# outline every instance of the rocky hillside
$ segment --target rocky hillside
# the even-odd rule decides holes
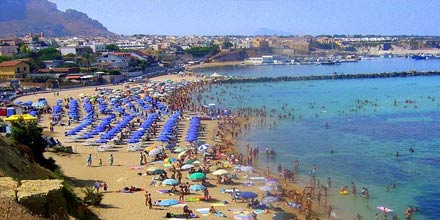
[[[74,10],[70,9],[65,12],[58,10],[56,4],[52,3],[47,0],[0,0],[0,37],[4,37],[23,36],[31,32],[36,33],[42,32],[48,36],[106,36],[113,35],[113,33],[109,32],[101,23],[88,17],[87,14]]]
[[[71,215],[77,219],[96,219],[97,217],[83,204],[79,200],[72,192],[70,183],[65,181],[65,177],[58,173],[49,170],[42,167],[32,159],[31,149],[26,146],[12,143],[4,137],[0,136],[0,219],[30,219],[28,218],[21,218],[21,212],[10,213],[3,210],[9,210],[13,207],[19,207],[24,206],[28,211],[34,215],[42,216],[43,218],[60,219],[69,219]],[[12,214],[13,218],[10,218]]]

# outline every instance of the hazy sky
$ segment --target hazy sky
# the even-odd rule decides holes
[[[405,34],[430,35],[440,35],[440,0],[49,0],[58,4],[58,9],[63,10],[71,8],[87,13],[91,18],[98,20],[111,31],[120,34],[133,34],[137,33],[152,34],[187,35],[191,34],[204,35],[223,35],[227,34],[250,35],[257,33],[262,29],[269,29],[296,35],[341,34],[388,34],[392,35]]]

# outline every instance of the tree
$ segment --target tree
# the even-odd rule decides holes
[[[227,41],[224,41],[222,45],[222,49],[228,49],[234,46],[231,42]]]
[[[37,162],[44,166],[45,162],[47,162],[43,155],[45,149],[47,145],[46,140],[42,136],[43,128],[39,127],[36,121],[29,121],[27,122],[22,119],[17,120],[19,121],[13,121],[11,128],[11,138],[14,142],[28,146],[32,150],[32,154]]]
[[[21,44],[19,48],[19,53],[25,55],[29,54],[31,51],[28,46],[27,44]]]
[[[38,52],[38,58],[41,60],[58,60],[62,59],[62,55],[61,52],[56,49],[51,47],[52,48],[49,48],[43,49]]]
[[[117,70],[110,70],[108,73],[108,75],[121,75],[121,72]]]
[[[113,44],[108,44],[110,45],[106,45],[105,47],[107,50],[112,52],[116,51],[120,51],[120,49],[117,45]]]

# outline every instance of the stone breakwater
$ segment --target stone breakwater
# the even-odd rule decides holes
[[[403,72],[394,72],[372,73],[346,74],[319,75],[303,76],[292,76],[270,77],[266,77],[246,78],[242,77],[226,78],[215,80],[216,82],[227,83],[241,83],[264,82],[270,82],[293,81],[299,81],[322,80],[338,80],[361,79],[386,78],[397,77],[405,77],[428,76],[440,76],[440,71],[405,71]]]

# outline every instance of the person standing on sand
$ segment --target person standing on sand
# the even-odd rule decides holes
[[[330,205],[328,206],[326,211],[327,211],[328,218],[330,219],[332,211],[332,207]]]
[[[179,192],[179,201],[185,201],[184,198],[185,193],[182,187],[181,188]]]
[[[152,206],[152,198],[150,192],[148,195],[148,204],[150,211],[153,207]]]
[[[92,154],[89,154],[87,160],[87,165],[89,168],[92,164]]]
[[[267,167],[266,172],[266,177],[269,177],[270,175],[270,169],[271,168]]]
[[[205,188],[204,191],[204,199],[206,202],[209,198],[209,192],[207,188]]]

